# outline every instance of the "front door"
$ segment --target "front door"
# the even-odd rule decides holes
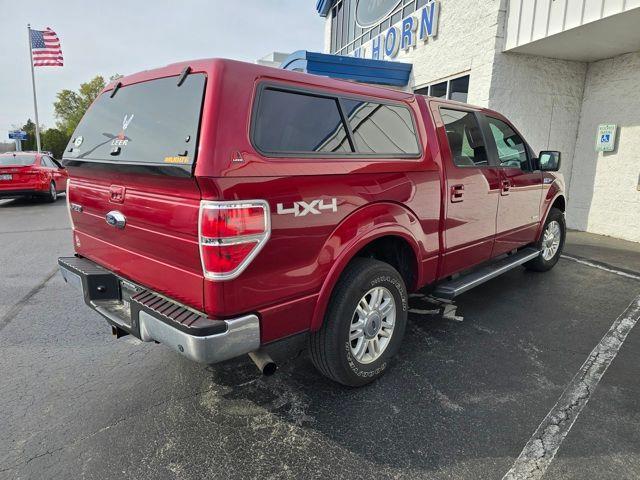
[[[493,253],[494,257],[531,243],[535,241],[540,219],[540,209],[542,198],[542,172],[533,170],[528,146],[514,128],[501,119],[485,116],[483,122],[486,136],[488,140],[488,149],[491,163],[499,168],[500,178],[500,193],[499,197],[496,236]]]
[[[445,205],[444,230],[444,255],[439,277],[442,278],[483,262],[491,258],[496,230],[496,217],[500,192],[500,171],[494,166],[490,165],[485,140],[479,122],[479,114],[475,111],[436,103],[433,111],[441,147],[446,189],[443,201]]]

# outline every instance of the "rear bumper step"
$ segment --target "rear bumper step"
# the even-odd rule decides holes
[[[81,291],[85,302],[88,306],[102,315],[111,325],[132,334],[145,342],[155,341],[166,345],[190,359],[199,363],[212,364],[252,352],[260,348],[260,333],[259,320],[256,315],[247,315],[233,319],[217,320],[207,318],[205,314],[192,309],[120,277],[88,259],[79,257],[63,257],[58,259],[59,268],[65,281]]]
[[[540,255],[540,251],[533,248],[525,248],[498,261],[451,281],[446,282],[441,284],[436,287],[432,294],[435,297],[450,300],[463,293],[500,275],[529,261],[534,259]]]

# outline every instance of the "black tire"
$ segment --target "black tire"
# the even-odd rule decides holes
[[[51,181],[49,191],[45,197],[47,202],[52,203],[56,202],[57,198],[57,189],[56,185],[54,181]]]
[[[348,265],[334,289],[321,329],[310,336],[310,351],[313,364],[323,375],[343,385],[355,387],[362,386],[372,382],[384,374],[392,357],[397,353],[403,338],[408,316],[408,297],[403,279],[397,271],[388,264],[377,260],[365,258],[356,258]],[[360,300],[376,287],[384,287],[392,296],[395,303],[395,320],[393,329],[386,346],[378,358],[370,363],[360,363],[352,352],[350,339],[351,323]]]
[[[564,246],[566,235],[566,225],[564,213],[557,208],[552,208],[549,213],[539,239],[535,247],[542,251],[539,256],[523,265],[530,270],[540,272],[545,272],[553,268],[560,258]],[[544,234],[550,223],[555,222],[559,223],[561,237],[559,247],[553,256],[547,259],[544,258],[542,252],[544,240]]]

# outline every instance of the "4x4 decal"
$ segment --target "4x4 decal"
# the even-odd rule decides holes
[[[277,214],[281,215],[284,214],[292,214],[296,217],[305,216],[309,214],[321,214],[323,210],[328,210],[333,212],[337,212],[337,198],[333,198],[328,202],[326,204],[324,199],[318,199],[307,202],[304,201],[294,202],[292,208],[285,208],[283,203],[277,203]]]

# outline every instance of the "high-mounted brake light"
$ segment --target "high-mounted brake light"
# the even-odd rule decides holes
[[[215,280],[226,280],[235,278],[242,273],[259,252],[267,241],[270,234],[270,215],[268,202],[261,200],[220,202],[214,201],[201,201],[199,219],[199,245],[204,277]]]

